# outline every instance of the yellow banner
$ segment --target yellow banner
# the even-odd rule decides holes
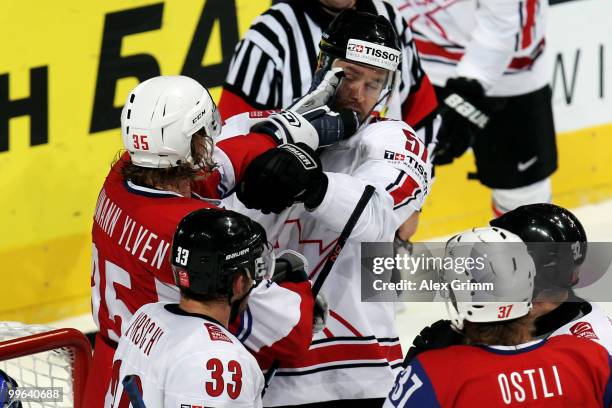
[[[9,0],[3,2],[0,18],[0,193],[0,259],[2,296],[0,302],[0,319],[51,320],[88,309],[91,247],[90,238],[92,214],[98,192],[115,155],[121,147],[119,128],[120,110],[129,91],[141,80],[160,74],[186,74],[212,89],[213,96],[217,97],[236,43],[255,17],[270,6],[270,1],[226,0],[118,1],[74,1],[29,2]]]
[[[0,320],[49,321],[89,311],[91,252],[90,234],[93,211],[99,189],[120,146],[119,113],[127,94],[139,81],[158,74],[184,74],[194,77],[210,89],[217,99],[235,43],[258,15],[270,6],[270,1],[235,0],[168,0],[163,2],[114,0],[89,2],[72,0],[39,2],[4,0],[0,17],[0,223]],[[611,168],[612,125],[559,135],[560,169],[553,178],[555,201],[562,205],[575,206],[612,196]],[[486,223],[491,216],[489,192],[475,181],[467,182],[465,174],[474,167],[470,154],[453,164],[439,169],[436,182],[423,214],[417,239],[447,234],[456,230]]]

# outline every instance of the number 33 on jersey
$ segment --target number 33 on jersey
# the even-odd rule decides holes
[[[125,333],[121,336],[118,348],[114,358],[111,383],[105,399],[105,407],[129,408],[129,398],[121,383],[126,375],[134,375],[146,408],[177,407],[261,407],[261,392],[263,388],[264,378],[254,358],[235,337],[219,323],[210,317],[184,312],[175,304],[154,303],[146,305],[139,309],[128,323]]]

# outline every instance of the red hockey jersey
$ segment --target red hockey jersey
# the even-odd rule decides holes
[[[174,284],[171,268],[168,259],[172,238],[177,224],[187,214],[197,209],[215,207],[214,203],[208,202],[196,195],[191,198],[182,197],[178,193],[147,188],[124,180],[120,173],[121,168],[129,158],[126,152],[111,169],[100,193],[96,204],[92,234],[93,243],[92,274],[91,280],[92,292],[92,311],[94,320],[105,338],[118,343],[122,330],[122,324],[131,318],[133,312],[145,304],[160,301],[178,301],[178,291]],[[254,157],[276,145],[267,135],[252,134],[248,137],[238,136],[221,141],[215,148],[215,159],[224,163],[222,172],[216,171],[210,176],[199,181],[194,191],[206,194],[206,198],[220,198],[223,191],[231,190],[235,181],[240,179],[244,170]]]
[[[174,282],[169,259],[173,234],[178,223],[188,213],[201,208],[214,208],[222,197],[231,191],[242,178],[244,171],[253,158],[276,145],[272,138],[263,134],[233,132],[232,117],[224,125],[223,132],[214,149],[214,160],[218,167],[212,174],[195,182],[192,186],[193,197],[189,198],[170,191],[163,191],[137,185],[122,178],[121,168],[129,158],[126,154],[112,167],[100,192],[94,213],[91,281],[93,318],[100,331],[97,337],[93,363],[96,375],[88,380],[86,390],[86,406],[101,407],[110,378],[113,355],[120,337],[133,313],[145,304],[157,302],[178,302],[180,295]],[[251,293],[249,304],[253,303],[254,313],[249,309],[243,316],[247,321],[242,324],[238,322],[235,328],[246,346],[255,353],[262,353],[280,358],[287,358],[307,349],[312,338],[313,300],[310,281],[282,286],[274,284],[259,285]],[[273,328],[268,325],[268,321],[276,322]],[[267,303],[272,297],[276,302]],[[284,306],[278,308],[278,301]]]
[[[425,352],[416,357],[406,369],[400,373],[383,407],[485,407],[489,408],[517,406],[540,407],[609,407],[612,399],[611,359],[606,349],[592,341],[567,335],[562,335],[545,340],[539,340],[515,346],[454,346],[443,349]]]

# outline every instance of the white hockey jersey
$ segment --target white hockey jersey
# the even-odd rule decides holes
[[[325,329],[314,336],[310,350],[300,358],[282,362],[266,393],[264,400],[266,406],[293,405],[342,399],[383,398],[392,384],[403,359],[394,318],[394,305],[390,303],[361,302],[360,242],[392,241],[396,230],[413,212],[421,208],[430,188],[431,168],[428,149],[407,124],[399,121],[388,120],[369,124],[348,140],[326,148],[320,156],[329,181],[328,190],[322,203],[314,210],[306,210],[303,205],[297,204],[278,215],[273,214],[265,215],[257,211],[245,209],[234,195],[224,200],[222,206],[245,213],[262,224],[266,229],[270,240],[280,249],[293,249],[305,255],[311,267],[310,276],[315,281],[338,237],[367,185],[377,188],[320,291],[328,301],[330,315]],[[239,126],[238,117],[223,127]]]
[[[122,385],[122,381],[126,375],[135,375],[137,384],[147,408],[195,406],[234,407],[262,407],[261,396],[264,379],[255,359],[237,339],[217,321],[206,316],[184,312],[176,304],[152,303],[142,307],[134,314],[121,338],[113,361],[113,374],[109,390],[106,396],[105,407],[127,406],[128,396]]]
[[[607,349],[609,353],[612,353],[612,321],[602,308],[595,303],[587,302],[591,310],[559,328],[550,334],[551,337],[566,334],[570,334],[576,337],[590,339],[600,344]]]
[[[394,0],[395,4],[403,15],[412,30],[423,68],[434,85],[443,86],[448,78],[462,76],[479,80],[489,96],[511,96],[524,94],[542,88],[550,81],[551,67],[546,51],[545,36],[548,0]]]

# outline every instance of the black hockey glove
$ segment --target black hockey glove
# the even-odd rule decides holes
[[[308,120],[315,129],[319,138],[319,147],[323,147],[328,146],[349,138],[354,135],[359,125],[359,118],[356,112],[348,109],[342,109],[337,112],[333,111],[327,106],[322,106],[306,113],[303,115],[306,120]]]
[[[407,367],[415,356],[425,351],[443,348],[454,345],[462,344],[463,336],[452,328],[450,320],[439,320],[421,330],[420,334],[415,337],[413,344],[408,351],[402,366]]]
[[[434,163],[438,165],[448,164],[465,153],[473,144],[476,133],[484,129],[490,118],[490,113],[484,108],[484,91],[481,85],[477,80],[460,77],[448,79],[445,87],[437,90],[440,103],[440,113],[442,117],[442,123],[437,136],[438,142],[435,152]]]
[[[321,203],[327,190],[328,180],[324,172],[319,158],[315,152],[304,143],[284,144],[275,149],[268,150],[253,160],[246,169],[244,176],[237,189],[237,195],[247,208],[252,208],[260,210],[266,214],[271,212],[279,213],[296,202],[303,202],[306,207],[315,208]]]

